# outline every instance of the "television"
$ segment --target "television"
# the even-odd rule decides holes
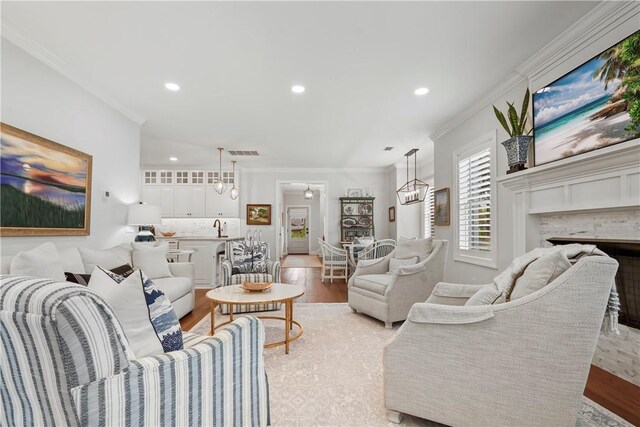
[[[537,166],[640,137],[640,31],[638,31],[533,94],[534,158]]]

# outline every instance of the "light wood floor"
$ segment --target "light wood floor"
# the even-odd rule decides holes
[[[635,425],[640,426],[640,388],[605,371],[592,365],[584,394],[589,398]],[[342,280],[334,280],[333,285],[326,280],[321,284],[320,275],[320,268],[283,268],[281,272],[281,279],[283,283],[299,284],[305,287],[305,294],[295,302],[314,303],[332,303],[347,302],[347,283]],[[209,312],[209,303],[205,295],[207,289],[196,289],[196,305],[192,313],[184,317],[180,321],[183,330],[189,330]]]

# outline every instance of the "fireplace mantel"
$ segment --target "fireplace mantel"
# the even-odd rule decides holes
[[[535,214],[563,213],[610,209],[637,209],[640,205],[640,139],[630,141],[501,177],[496,180],[506,188],[512,191],[514,196],[513,219],[513,240],[514,256],[518,256],[539,245],[539,236]]]

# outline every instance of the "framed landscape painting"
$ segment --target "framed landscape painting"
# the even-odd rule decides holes
[[[434,196],[434,221],[435,225],[440,226],[450,226],[450,195],[449,188],[444,188],[439,190],[435,191]]]
[[[247,211],[246,213],[247,217],[246,221],[247,225],[271,225],[271,204],[247,204]]]
[[[0,126],[0,235],[5,236],[38,235],[90,235],[90,212],[92,156],[3,123]]]
[[[534,142],[535,165],[540,165],[640,137],[640,31],[633,34],[537,92],[533,96]]]

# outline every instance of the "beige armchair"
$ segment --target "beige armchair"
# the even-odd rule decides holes
[[[399,422],[405,413],[447,425],[464,426],[476,425],[508,426],[529,425],[574,426],[605,311],[617,268],[617,261],[604,256],[590,256],[582,259],[542,289],[512,301],[495,305],[461,306],[480,286],[439,283],[426,303],[415,304],[410,311],[408,319],[384,349],[384,399],[390,421]]]
[[[356,270],[349,280],[348,285],[348,302],[353,311],[366,314],[384,322],[386,328],[391,328],[393,322],[405,320],[410,309],[414,303],[423,302],[429,297],[435,285],[443,279],[446,257],[447,241],[435,239],[432,243],[433,248],[428,255],[421,256],[418,251],[414,253],[408,252],[407,248],[431,245],[431,239],[418,239],[398,244],[393,252],[383,258],[359,261]],[[408,254],[420,257],[417,263],[401,266],[390,272],[390,266],[397,257],[406,258]]]

